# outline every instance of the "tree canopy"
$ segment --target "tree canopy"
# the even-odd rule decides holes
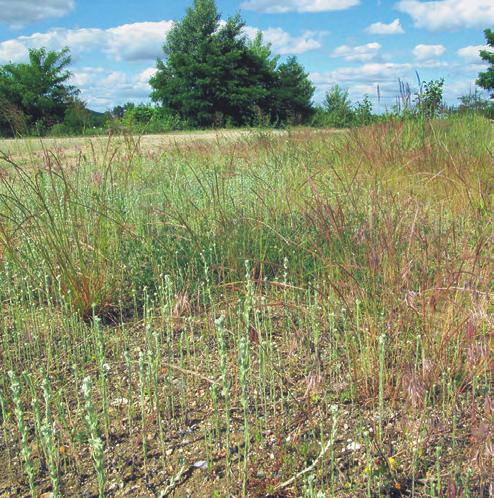
[[[350,126],[353,116],[352,104],[350,99],[348,90],[344,89],[338,85],[335,85],[329,89],[325,96],[324,107],[329,116],[329,120],[333,126],[340,127],[345,127]]]
[[[479,86],[491,92],[491,97],[494,98],[494,32],[490,29],[486,29],[484,32],[488,46],[492,47],[492,51],[488,50],[484,50],[480,52],[480,57],[490,65],[485,72],[480,73],[477,82]]]
[[[277,83],[274,89],[274,100],[277,117],[282,121],[298,124],[306,121],[312,115],[313,111],[312,100],[315,90],[304,69],[295,57],[290,57],[287,61],[279,66],[277,72]]]
[[[168,35],[163,48],[165,58],[157,61],[157,74],[149,81],[152,87],[152,99],[161,104],[163,108],[198,126],[220,125],[229,122],[236,125],[249,124],[263,116],[287,118],[289,114],[307,117],[312,109],[313,89],[302,68],[293,58],[278,67],[278,58],[272,56],[269,45],[265,45],[260,34],[253,41],[249,41],[244,32],[245,24],[238,14],[222,22],[214,0],[195,0],[193,6],[188,9],[184,18],[176,23]],[[278,103],[283,107],[278,112]]]
[[[29,50],[28,63],[10,63],[0,67],[0,130],[16,133],[25,131],[24,129],[33,127],[45,129],[64,120],[65,114],[70,105],[74,103],[79,92],[76,88],[68,83],[71,74],[67,68],[71,62],[70,50],[66,48],[59,51],[48,51],[44,48]]]

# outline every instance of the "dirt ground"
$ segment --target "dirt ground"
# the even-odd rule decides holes
[[[52,154],[75,157],[81,154],[88,154],[98,156],[112,154],[116,151],[120,152],[126,151],[130,154],[137,152],[159,153],[174,147],[185,147],[194,145],[215,144],[222,145],[240,142],[264,135],[276,136],[316,134],[334,134],[343,131],[331,129],[318,130],[306,128],[299,128],[290,131],[282,130],[262,130],[254,129],[216,130],[185,132],[176,132],[164,134],[136,135],[110,135],[89,137],[41,138],[29,138],[7,139],[0,140],[0,154],[4,154],[13,160],[30,160],[42,157],[48,154]]]

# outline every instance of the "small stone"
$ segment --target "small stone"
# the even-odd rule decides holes
[[[117,407],[126,406],[128,403],[128,399],[124,398],[117,398],[111,402],[111,406]]]
[[[357,451],[361,449],[361,445],[358,443],[353,441],[348,444],[346,448],[350,451]]]

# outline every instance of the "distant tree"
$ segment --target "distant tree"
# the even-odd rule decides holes
[[[157,72],[150,81],[153,90],[151,95],[153,100],[160,103],[167,112],[175,114],[197,126],[209,126],[227,121],[237,124],[245,124],[251,122],[259,112],[269,112],[270,90],[274,85],[275,79],[272,62],[267,55],[261,40],[249,45],[243,32],[244,24],[239,16],[230,17],[225,23],[220,23],[220,18],[214,0],[194,0],[193,6],[187,10],[185,17],[172,28],[163,47],[165,59],[157,62]]]
[[[142,104],[137,105],[130,103],[125,105],[124,111],[124,115],[122,119],[122,124],[126,127],[132,129],[136,129],[136,131],[144,131],[146,127],[151,121],[155,117],[157,109],[153,106],[149,104]]]
[[[218,85],[219,71],[211,65],[214,40],[219,26],[220,16],[213,0],[195,0],[193,8],[188,8],[185,17],[172,28],[167,37],[163,49],[166,60],[158,60],[156,74],[151,78],[150,83],[153,89],[151,96],[154,101],[162,103],[163,107],[179,114],[183,117],[193,120],[197,125],[209,125],[213,122],[216,95],[213,93]]]
[[[26,134],[28,130],[27,123],[27,119],[21,108],[17,105],[9,100],[4,96],[0,95],[0,136],[13,136]]]
[[[125,113],[133,110],[134,108],[135,110],[136,104],[133,102],[126,102],[123,106],[123,114],[125,114]]]
[[[71,56],[68,48],[57,51],[48,51],[43,48],[29,50],[29,63],[10,63],[0,67],[0,100],[7,102],[11,108],[22,114],[27,125],[40,130],[45,130],[52,125],[63,121],[67,109],[74,101],[79,92],[76,88],[68,83],[71,74],[67,69],[71,62]]]
[[[489,104],[487,100],[483,98],[481,94],[476,87],[474,91],[469,90],[469,93],[459,97],[458,99],[460,102],[458,109],[459,112],[467,112],[472,111],[477,112],[481,112],[485,111]]]
[[[276,80],[270,59],[264,54],[260,55],[249,49],[246,38],[243,32],[244,22],[237,16],[227,20],[226,24],[215,33],[212,45],[211,55],[208,59],[211,65],[217,72],[211,83],[213,109],[215,114],[237,125],[249,124],[261,114],[269,114],[271,99],[271,92]]]
[[[277,80],[277,84],[273,91],[274,95],[275,109],[278,118],[282,121],[290,122],[292,124],[299,124],[305,122],[314,112],[312,101],[315,89],[303,67],[297,60],[296,57],[290,57],[287,61],[279,66],[276,72]]]
[[[432,80],[428,82],[424,82],[421,86],[416,98],[417,109],[422,115],[430,119],[435,117],[443,107],[443,95],[444,79],[440,79],[438,80]]]
[[[324,102],[324,107],[327,114],[328,125],[338,127],[347,127],[351,125],[354,117],[353,113],[352,104],[348,94],[348,90],[344,90],[338,85],[334,85],[326,94]]]
[[[90,112],[88,111],[84,102],[78,99],[74,99],[72,103],[66,108],[64,116],[64,124],[69,132],[73,134],[77,134],[84,133],[86,129],[91,125],[92,117]]]
[[[372,110],[373,112],[373,106],[368,95],[365,95],[363,99],[355,105],[354,112],[354,116],[355,124],[359,126],[365,126],[371,124],[373,117]]]
[[[483,60],[489,64],[489,66],[485,72],[480,73],[477,81],[477,85],[492,93],[490,97],[494,99],[494,32],[490,29],[486,29],[484,32],[487,43],[489,47],[493,48],[493,51],[487,50],[480,51],[480,55]]]
[[[125,112],[125,108],[123,106],[119,105],[117,105],[111,110],[111,114],[114,118],[119,119],[123,118]]]

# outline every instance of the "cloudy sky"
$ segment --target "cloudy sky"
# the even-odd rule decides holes
[[[272,43],[273,51],[283,57],[295,54],[305,66],[317,88],[316,100],[320,100],[328,88],[337,83],[348,89],[355,100],[368,93],[380,109],[393,103],[398,91],[398,79],[408,81],[415,88],[418,72],[422,80],[445,78],[447,99],[451,103],[472,89],[478,73],[485,68],[478,54],[484,43],[483,29],[494,26],[494,0],[218,0],[218,6],[224,17],[240,11],[247,24],[247,35],[262,29],[266,40]],[[25,60],[28,47],[46,47],[56,50],[68,45],[73,55],[73,82],[82,90],[82,97],[91,108],[102,111],[127,101],[145,102],[149,93],[148,79],[153,74],[156,58],[160,57],[162,44],[174,21],[182,17],[191,0],[0,0],[0,63]],[[382,98],[377,102],[377,85]]]

